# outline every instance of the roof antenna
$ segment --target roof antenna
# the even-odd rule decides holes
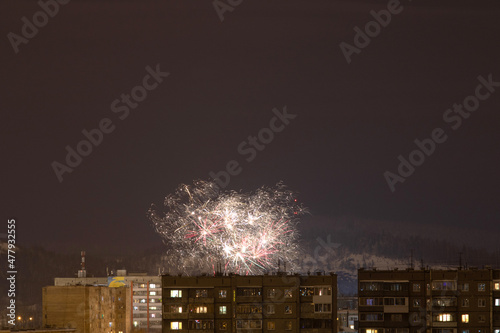
[[[85,278],[86,276],[85,259],[85,251],[81,251],[81,268],[78,272],[78,277],[81,278]]]

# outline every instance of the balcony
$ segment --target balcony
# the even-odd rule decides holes
[[[439,328],[456,328],[457,326],[457,322],[439,322],[435,321],[432,323],[432,327]]]
[[[262,296],[236,296],[236,302],[239,303],[261,303],[262,301]]]
[[[176,320],[187,320],[189,316],[189,314],[187,313],[177,313],[167,312],[163,312],[163,319]]]
[[[191,304],[203,304],[208,303],[213,304],[214,302],[214,298],[206,297],[200,297],[196,298],[188,298],[188,302]]]
[[[383,311],[386,313],[408,313],[409,311],[409,307],[406,305],[385,305]]]

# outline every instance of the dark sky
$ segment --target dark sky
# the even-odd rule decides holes
[[[59,12],[15,53],[7,36],[10,31],[20,36],[24,15],[30,20],[40,8],[36,1],[6,0],[0,3],[1,108],[2,112],[2,208],[5,217],[17,217],[19,242],[67,249],[75,247],[108,251],[140,250],[160,243],[145,216],[150,203],[159,203],[180,184],[208,178],[209,172],[223,170],[230,159],[240,162],[243,172],[232,178],[228,188],[247,191],[283,180],[289,187],[300,192],[300,198],[315,216],[333,220],[345,215],[373,220],[479,230],[486,235],[499,234],[499,198],[500,86],[454,131],[442,118],[446,110],[475,92],[479,74],[500,82],[500,4],[496,1],[453,1],[401,0],[402,12],[392,15],[390,23],[347,63],[338,44],[342,42],[353,44],[356,26],[363,28],[373,18],[369,11],[387,9],[388,1],[244,0],[220,21],[211,1],[82,1],[74,0],[59,7]],[[116,130],[104,136],[101,144],[59,183],[51,165],[54,160],[64,164],[67,144],[74,148],[83,137],[82,130],[96,128],[102,118],[110,118]],[[448,138],[392,193],[384,177],[384,171],[398,172],[398,154],[407,157],[416,147],[413,140],[429,138],[434,128],[442,128]],[[297,115],[250,163],[236,150],[239,144],[269,125],[273,107],[282,110],[285,105],[289,113]],[[171,74],[122,120],[109,107],[113,101],[143,82],[147,66],[156,67]]]

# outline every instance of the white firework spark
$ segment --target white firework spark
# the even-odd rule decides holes
[[[298,258],[299,252],[297,224],[301,215],[307,211],[297,203],[296,195],[281,183],[272,188],[262,187],[252,193],[240,193],[233,191],[223,191],[213,182],[196,181],[192,186],[180,185],[174,194],[167,195],[164,202],[164,210],[159,211],[153,204],[147,213],[156,231],[168,247],[167,256],[170,260],[170,270],[184,273],[216,271],[218,266],[224,273],[259,274],[275,269],[279,262],[288,266],[289,271],[293,271]]]

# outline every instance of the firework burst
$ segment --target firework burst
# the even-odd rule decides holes
[[[231,272],[241,274],[258,274],[275,269],[279,262],[288,265],[288,269],[293,272],[299,253],[297,225],[299,218],[306,210],[297,201],[295,194],[280,183],[273,187],[262,187],[252,193],[240,193],[233,191],[223,191],[213,182],[196,181],[192,186],[180,185],[174,194],[167,195],[164,202],[164,209],[160,210],[152,204],[147,215],[153,223],[154,228],[168,247],[167,256],[171,270],[188,274],[194,272],[215,272],[218,266],[224,273]]]

